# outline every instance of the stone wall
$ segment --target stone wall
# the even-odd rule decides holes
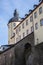
[[[34,34],[32,33],[33,34],[29,35],[20,41],[15,44],[16,45],[11,46],[11,47],[0,54],[0,65],[43,65],[43,43],[39,44],[41,45],[34,46]]]
[[[37,54],[39,57],[39,62],[38,60],[39,64],[39,65],[43,65],[43,43],[40,44],[35,47],[35,51],[36,50],[38,54]]]
[[[14,48],[14,47],[7,50],[0,54],[0,65],[14,65],[15,54],[14,53]]]

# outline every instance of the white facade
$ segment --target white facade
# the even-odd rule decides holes
[[[14,34],[14,28],[21,22],[12,22],[8,24],[8,43],[12,43],[11,44],[13,43],[11,42],[10,39]]]
[[[43,7],[43,3],[37,8],[36,12],[37,10],[37,14],[38,14],[36,19],[34,19],[34,33],[35,45],[39,44],[39,43],[43,42]],[[39,12],[39,8],[41,8],[42,6],[42,13],[40,15]],[[38,29],[36,31],[35,26],[36,22],[38,25]],[[41,21],[39,20],[42,20],[42,26],[40,23]],[[35,12],[35,11],[34,10],[34,12]]]
[[[34,10],[30,15],[27,16],[29,17],[27,17],[20,23],[15,27],[13,31],[14,31],[15,35],[16,36],[11,39],[11,40],[14,39],[14,43],[18,42],[19,41],[25,37],[26,36],[32,33],[33,31],[34,33],[34,41],[35,45],[39,44],[39,43],[43,42],[43,2],[35,9]],[[42,20],[42,25],[40,24],[40,20]]]

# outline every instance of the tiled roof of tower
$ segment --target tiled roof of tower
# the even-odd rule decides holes
[[[9,20],[8,24],[12,22],[18,22],[19,21],[20,23],[19,19],[19,15],[16,9],[14,11],[14,16]]]

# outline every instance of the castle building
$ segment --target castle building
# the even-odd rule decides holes
[[[10,38],[15,36],[14,29],[20,22],[21,20],[19,17],[19,15],[17,11],[17,9],[15,9],[14,14],[14,16],[9,20],[8,25],[8,44],[12,42],[11,41]],[[14,41],[13,42],[14,44]]]
[[[26,17],[21,20],[19,20],[19,16],[16,9],[14,12],[14,17],[10,19],[10,21],[8,23],[8,43],[11,44],[15,44],[24,38],[28,35],[32,33],[33,31],[34,33],[34,45],[41,44],[39,43],[43,42],[43,0],[37,5],[34,5],[34,9],[33,10],[29,10],[29,14],[27,14],[24,16]]]
[[[25,15],[25,18],[19,19],[19,17],[16,9],[14,12],[14,17],[10,19],[10,21],[8,23],[8,39],[9,45],[2,45],[0,48],[1,49],[0,52],[0,65],[43,65],[43,0],[41,0],[39,4],[38,5],[34,5],[34,10],[29,10],[30,13]]]

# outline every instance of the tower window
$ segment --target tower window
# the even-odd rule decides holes
[[[14,23],[14,28],[16,25],[16,23]]]

